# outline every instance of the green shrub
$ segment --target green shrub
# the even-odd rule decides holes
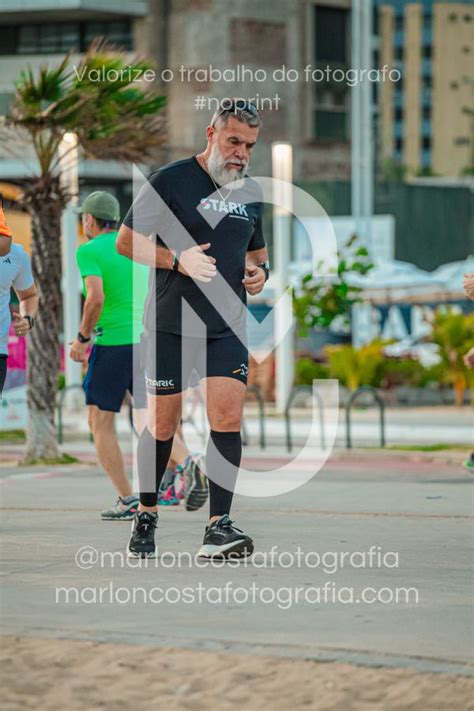
[[[328,366],[314,361],[310,358],[305,357],[297,360],[295,366],[295,385],[312,385],[313,380],[329,378],[329,370]]]
[[[350,345],[336,346],[326,346],[325,351],[328,360],[330,377],[338,379],[341,384],[353,391],[362,385],[368,385],[379,388],[382,380],[384,357],[381,350],[387,343],[380,340],[376,340],[357,349]]]

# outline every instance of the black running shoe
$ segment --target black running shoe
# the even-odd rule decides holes
[[[249,556],[253,553],[254,547],[252,539],[237,528],[233,526],[233,522],[226,513],[218,520],[206,527],[203,544],[198,553],[199,557],[214,558],[212,557],[223,558],[231,557],[234,558],[241,558]]]
[[[201,467],[202,457],[197,458],[189,457],[185,463],[183,471],[185,478],[185,507],[187,511],[195,511],[201,508],[207,500],[209,492],[208,480]]]
[[[157,513],[147,512],[137,512],[132,523],[132,536],[128,544],[127,551],[128,557],[143,558],[155,558],[157,551],[155,543],[155,529],[157,525],[158,517]]]

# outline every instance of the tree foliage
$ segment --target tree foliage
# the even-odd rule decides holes
[[[38,159],[42,176],[50,176],[59,171],[58,149],[65,133],[73,132],[86,158],[143,162],[163,140],[163,120],[159,112],[165,103],[165,97],[157,95],[151,85],[141,88],[144,82],[134,83],[133,79],[153,67],[150,61],[137,57],[132,58],[106,41],[99,40],[93,42],[78,64],[73,66],[71,55],[67,55],[57,67],[42,66],[36,76],[30,68],[23,70],[16,85],[16,96],[7,123],[28,133]]]
[[[300,285],[294,292],[293,299],[294,313],[297,321],[299,335],[304,337],[308,335],[308,330],[316,328],[327,329],[338,316],[346,326],[350,323],[350,315],[352,306],[361,301],[360,296],[361,288],[351,285],[347,280],[347,276],[354,273],[365,275],[373,268],[367,249],[362,246],[355,246],[356,237],[354,235],[347,243],[339,260],[336,273],[333,280],[319,277],[308,274],[303,277]]]

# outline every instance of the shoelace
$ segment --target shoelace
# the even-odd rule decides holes
[[[229,528],[233,530],[238,532],[243,533],[243,530],[233,525],[235,523],[229,518],[226,520],[220,525],[219,526],[220,522],[217,523],[217,527],[224,528]]]
[[[150,526],[156,529],[156,520],[149,516],[145,519],[139,516],[137,527],[137,533],[140,535],[147,534]]]

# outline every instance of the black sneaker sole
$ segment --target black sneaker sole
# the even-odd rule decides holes
[[[208,489],[198,488],[194,488],[190,493],[185,502],[185,507],[186,511],[195,511],[201,508],[206,502],[208,498]]]
[[[201,508],[206,503],[209,494],[209,490],[205,476],[201,471],[197,476],[193,471],[193,487],[186,493],[185,500],[185,507],[186,511],[195,511]],[[203,487],[198,479],[202,477],[205,484]]]
[[[252,541],[239,540],[230,547],[224,550],[220,550],[221,547],[207,544],[203,544],[198,552],[198,556],[210,559],[213,558],[219,558],[219,559],[232,557],[232,559],[249,557],[254,552],[254,545]]]
[[[127,552],[127,557],[132,558],[146,558],[150,559],[152,558],[156,558],[158,553],[157,548],[156,550],[147,552],[143,551],[138,552],[130,550],[130,549],[127,545],[126,554]]]

